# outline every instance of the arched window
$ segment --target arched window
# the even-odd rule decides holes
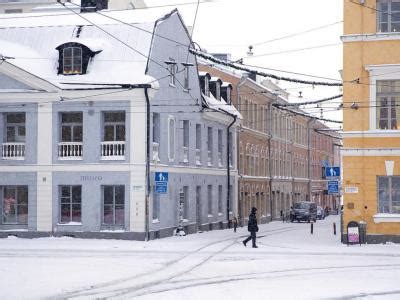
[[[63,73],[64,75],[75,74],[82,74],[82,48],[80,47],[68,47],[63,49]]]

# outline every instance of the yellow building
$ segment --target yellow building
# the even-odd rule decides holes
[[[343,214],[344,234],[350,221],[364,221],[367,225],[367,242],[382,242],[389,241],[400,242],[400,0],[344,0],[344,16],[343,55],[344,107],[343,114],[344,120],[343,177],[344,207]]]

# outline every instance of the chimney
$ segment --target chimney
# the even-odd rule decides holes
[[[81,12],[94,12],[105,9],[108,9],[108,0],[81,0]]]

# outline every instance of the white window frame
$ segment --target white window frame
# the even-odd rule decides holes
[[[173,162],[175,159],[176,138],[176,121],[175,117],[170,115],[169,117],[168,115],[168,156],[169,162]],[[171,129],[170,125],[172,121],[173,123],[173,130],[171,133]],[[171,150],[171,141],[173,141],[173,147]]]
[[[71,47],[67,47],[63,49],[63,59],[62,74],[65,75],[70,75],[83,74],[83,51],[82,47],[73,46]],[[70,60],[71,58],[71,64],[68,66],[72,67],[70,72],[66,72],[65,70],[66,62],[65,64],[66,59],[66,55],[65,54],[66,50],[72,49],[71,50],[71,55]],[[80,64],[78,64],[79,68],[79,71],[74,71],[75,65],[75,60],[79,58]]]
[[[173,87],[176,87],[176,76],[178,68],[177,64],[175,63],[169,63],[168,66],[168,70],[170,74],[170,78],[169,85]]]
[[[376,93],[377,91],[376,87],[377,81],[386,80],[400,80],[400,64],[387,64],[385,65],[368,65],[364,68],[369,72],[370,80],[369,79],[370,87],[370,103],[369,101],[370,110],[369,131],[382,132],[399,132],[400,130],[384,129],[379,129],[377,125],[377,97]],[[399,123],[400,121],[400,115],[399,117]]]

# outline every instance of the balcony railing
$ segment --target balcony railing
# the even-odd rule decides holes
[[[25,158],[25,143],[20,143],[15,142],[11,143],[2,143],[2,159],[15,160],[24,160]]]
[[[189,148],[184,146],[183,149],[183,163],[188,163],[189,161]]]
[[[153,142],[153,163],[157,163],[160,162],[159,153],[159,143],[155,142]]]
[[[195,156],[196,165],[201,165],[201,151],[200,149],[196,149],[196,158]]]
[[[124,160],[125,158],[125,141],[107,141],[105,142],[101,142],[101,159],[104,160]]]
[[[60,142],[58,145],[58,155],[60,159],[68,160],[69,159],[74,160],[78,160],[82,159],[82,153],[83,143],[81,142]]]

